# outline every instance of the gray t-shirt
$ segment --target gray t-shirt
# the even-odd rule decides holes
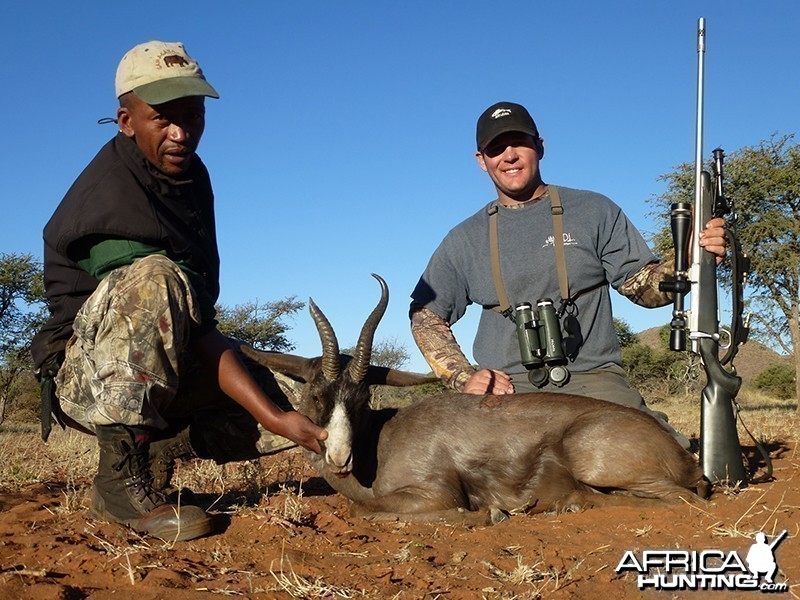
[[[558,187],[563,207],[564,241],[570,294],[595,286],[599,287],[578,297],[576,301],[578,322],[583,343],[570,369],[578,373],[610,364],[621,364],[621,353],[613,323],[608,283],[616,289],[626,280],[648,264],[657,261],[640,234],[617,205],[605,196],[592,192]],[[522,364],[514,322],[489,309],[499,304],[492,276],[489,242],[489,207],[491,203],[450,231],[435,252],[411,296],[414,302],[428,308],[452,324],[462,317],[471,303],[484,307],[473,348],[473,355],[480,368],[494,368],[513,374],[527,372]],[[534,305],[540,298],[551,298],[558,308],[560,296],[553,244],[553,230],[549,199],[546,195],[542,200],[516,208],[498,207],[498,232],[502,276],[511,306],[527,301]]]

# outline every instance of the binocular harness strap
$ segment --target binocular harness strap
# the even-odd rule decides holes
[[[489,208],[489,231],[490,253],[492,272],[495,287],[500,305],[491,309],[514,321],[513,311],[508,298],[503,281],[500,265],[497,218],[498,206],[498,202],[493,202]]]
[[[557,187],[549,185],[547,194],[550,199],[554,238],[554,248],[561,298],[561,306],[559,310],[559,317],[563,312],[566,305],[571,303],[575,298],[570,298],[565,253],[563,239],[563,209]],[[500,264],[498,226],[497,216],[498,210],[498,202],[494,201],[489,208],[489,236],[490,254],[493,278],[499,303],[493,310],[514,321],[513,309],[508,298],[503,281]]]
[[[554,186],[550,186],[549,191],[551,207],[551,212],[553,224],[555,259],[563,308],[565,302],[571,301],[569,287],[563,238],[563,208],[557,188]]]

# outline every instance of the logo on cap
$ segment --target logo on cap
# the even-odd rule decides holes
[[[490,118],[495,119],[502,117],[507,116],[511,114],[511,110],[507,108],[499,108],[493,112],[490,116]]]
[[[188,62],[184,57],[177,55],[170,55],[162,57],[165,65],[165,66],[170,67],[177,65],[178,66],[188,66]]]

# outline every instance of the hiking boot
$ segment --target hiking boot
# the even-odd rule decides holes
[[[146,429],[119,425],[97,426],[96,433],[100,449],[98,473],[94,480],[92,503],[89,512],[89,518],[124,524],[141,533],[150,534],[168,541],[183,541],[197,538],[212,532],[212,519],[197,506],[169,503],[161,493],[154,489],[149,452],[151,433]]]
[[[187,460],[201,457],[201,455],[195,448],[191,441],[188,426],[175,435],[176,436],[150,441],[149,454],[153,479],[152,486],[156,491],[165,492],[170,486],[176,460]]]

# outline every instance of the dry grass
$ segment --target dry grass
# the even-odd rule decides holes
[[[96,470],[98,451],[94,438],[71,430],[54,429],[47,445],[41,440],[37,425],[15,423],[0,426],[0,490],[16,491],[31,483],[52,482],[66,482],[58,512],[70,513],[87,507],[91,482]],[[212,509],[233,513],[259,506],[267,498],[282,498],[283,503],[273,503],[270,509],[276,517],[295,522],[302,522],[305,507],[301,482],[307,477],[299,451],[295,449],[287,452],[285,459],[265,468],[264,462],[258,460],[218,465],[210,461],[191,461],[177,465],[173,482],[175,488],[218,496]],[[742,418],[757,440],[765,444],[779,444],[800,441],[800,421],[796,401],[780,401],[753,390],[746,390],[738,397]],[[672,426],[690,436],[699,434],[700,402],[696,396],[671,398],[656,403],[655,408],[668,414]],[[740,437],[743,445],[753,445],[740,425]]]
[[[7,489],[16,490],[27,484],[56,480],[67,481],[71,494],[80,494],[80,483],[93,478],[98,459],[98,451],[93,438],[72,430],[54,430],[47,445],[40,439],[38,425],[17,424],[0,427],[0,487]],[[74,505],[75,499],[67,496],[66,501],[67,505]]]
[[[326,583],[320,578],[309,579],[301,576],[296,573],[287,557],[283,557],[276,568],[274,560],[270,566],[270,573],[276,582],[278,590],[282,590],[294,598],[325,598],[336,599],[340,598],[347,599],[365,595],[363,592],[356,591],[348,587],[331,585]]]
[[[17,492],[30,484],[56,482],[63,485],[61,501],[54,511],[58,513],[71,513],[86,509],[90,504],[91,483],[97,468],[99,453],[94,437],[72,430],[54,429],[47,443],[42,442],[37,425],[31,424],[13,424],[0,426],[0,491]],[[278,466],[266,467],[258,460],[218,465],[212,461],[200,460],[178,463],[172,483],[176,489],[217,496],[212,509],[223,512],[236,513],[256,507],[267,497],[279,497],[283,499],[282,506],[269,509],[282,518],[297,522],[301,521],[305,506],[302,492],[303,466],[298,450],[289,450],[287,457]]]
[[[522,556],[517,555],[516,558],[516,565],[511,569],[507,571],[491,563],[485,563],[490,574],[493,578],[504,584],[521,585],[531,585],[536,583],[540,584],[537,591],[540,593],[547,584],[557,579],[558,575],[551,570],[544,568],[542,559],[531,564],[527,564]]]
[[[800,442],[800,415],[797,411],[797,400],[780,400],[753,389],[744,389],[737,398],[741,418],[745,425],[759,442],[769,444],[779,442]],[[645,396],[649,406],[655,410],[666,412],[672,426],[689,437],[699,437],[701,404],[698,395],[672,396],[665,400],[655,401]],[[752,445],[751,440],[739,423],[740,438],[745,445]]]
[[[797,400],[779,400],[756,390],[745,390],[740,395],[738,399],[741,412],[741,417],[747,427],[761,443],[771,443],[791,441],[795,442],[800,441],[800,417]]]

